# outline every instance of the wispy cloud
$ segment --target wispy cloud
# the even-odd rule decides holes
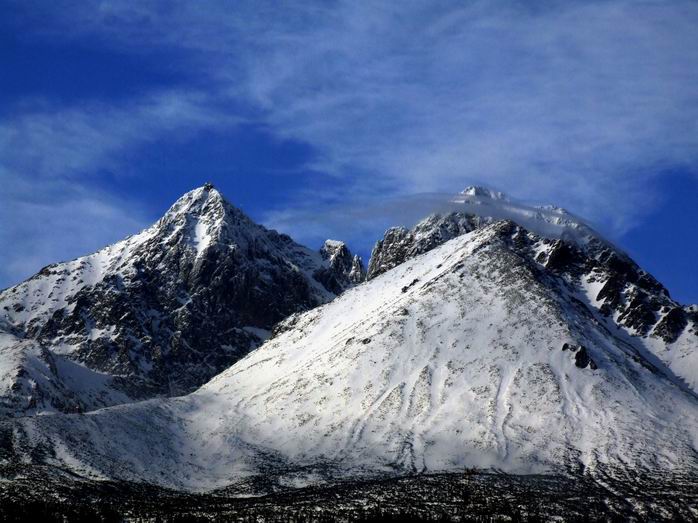
[[[198,52],[199,65],[214,81],[215,96],[241,98],[264,110],[264,119],[281,135],[307,141],[321,152],[316,168],[401,192],[452,191],[468,179],[506,188],[521,197],[558,201],[622,230],[641,212],[645,182],[668,166],[695,166],[698,159],[698,48],[698,5],[693,2],[654,2],[618,0],[579,3],[555,2],[534,5],[509,2],[405,2],[384,4],[353,2],[311,5],[208,2],[204,5],[145,3],[124,7],[122,3],[102,2],[94,9],[63,10],[63,16],[80,22],[77,26],[108,39],[114,45],[147,48],[154,45],[183,47]]]
[[[311,167],[339,180],[343,199],[370,209],[372,194],[399,196],[422,192],[453,192],[470,183],[490,184],[526,201],[560,204],[599,223],[608,232],[619,234],[633,225],[660,195],[648,191],[667,170],[679,167],[698,170],[698,3],[611,0],[587,2],[345,2],[322,3],[234,2],[63,2],[59,7],[38,7],[26,16],[41,24],[43,38],[77,38],[87,35],[106,45],[131,53],[146,53],[155,48],[187,53],[186,67],[200,72],[203,91],[136,102],[133,112],[111,107],[25,115],[2,127],[3,140],[38,142],[32,154],[12,159],[15,173],[58,168],[74,173],[99,168],[118,159],[118,152],[140,145],[151,136],[219,125],[222,118],[238,118],[242,109],[281,137],[308,142],[318,153]],[[313,226],[302,198],[284,210],[285,220]],[[315,193],[317,211],[334,208],[336,197]],[[89,145],[79,137],[97,135]],[[267,219],[276,223],[278,212]]]
[[[4,152],[1,162],[5,168],[35,177],[60,176],[76,177],[104,169],[119,163],[120,155],[166,134],[173,140],[184,139],[187,135],[203,128],[219,127],[240,122],[238,117],[215,112],[204,95],[190,92],[161,92],[119,105],[103,103],[91,103],[74,107],[64,107],[34,99],[30,110],[21,111],[12,118],[0,123],[0,145]]]
[[[54,182],[49,186],[37,186],[27,180],[16,179],[5,172],[0,172],[4,184],[12,183],[12,187],[5,186],[0,199],[0,246],[0,288],[23,279],[48,263],[74,258],[79,254],[88,254],[110,241],[116,241],[142,228],[146,221],[147,212],[132,202],[120,200],[97,191],[85,189],[65,181]]]
[[[347,8],[334,24],[292,33],[298,45],[273,47],[269,61],[252,68],[249,85],[252,95],[269,109],[269,118],[280,131],[307,140],[324,150],[325,168],[346,173],[362,170],[380,174],[378,181],[398,191],[453,191],[466,179],[492,184],[524,198],[555,201],[610,224],[615,231],[627,227],[647,203],[646,182],[671,165],[696,165],[698,138],[698,71],[693,65],[698,58],[698,37],[692,27],[698,19],[697,5],[604,2],[533,12],[496,3],[477,3],[440,12],[394,4],[395,10]],[[360,183],[369,183],[376,178],[367,176]]]
[[[30,110],[23,111],[0,123],[0,179],[3,185],[0,196],[0,246],[0,287],[29,276],[44,264],[85,254],[143,228],[151,218],[138,201],[116,198],[100,189],[99,178],[112,171],[138,175],[137,168],[125,168],[124,160],[133,150],[165,135],[171,140],[184,140],[190,134],[202,129],[236,124],[239,119],[217,114],[205,103],[203,95],[183,92],[164,92],[120,106],[95,103],[77,107],[58,107],[45,101],[34,100]]]

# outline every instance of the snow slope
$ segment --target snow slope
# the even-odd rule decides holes
[[[552,244],[506,220],[463,234],[342,294],[330,303],[285,320],[265,344],[188,396],[117,406],[80,415],[37,416],[2,422],[0,430],[12,437],[11,459],[27,463],[47,463],[95,478],[129,479],[189,490],[207,490],[237,483],[257,475],[280,476],[288,481],[315,481],[327,475],[389,474],[426,471],[460,471],[469,466],[517,473],[564,471],[630,476],[698,473],[698,401],[694,392],[668,367],[650,353],[638,338],[608,324],[563,275],[558,275],[536,256]]]
[[[500,219],[511,220],[542,238],[532,254],[536,261],[550,273],[565,280],[574,295],[590,307],[597,320],[613,330],[620,329],[637,340],[644,350],[669,367],[694,391],[698,391],[698,307],[684,306],[674,301],[662,285],[627,256],[578,218],[558,207],[548,205],[534,207],[511,201],[502,193],[473,185],[451,199],[445,213],[431,215],[417,223],[413,228],[393,227],[374,245],[366,277],[371,279],[414,257],[424,253],[453,238],[489,225]]]
[[[0,398],[0,412],[10,415],[20,412],[78,412],[85,408],[94,409],[128,401],[128,397],[113,386],[113,377],[90,369],[61,355],[55,354],[34,340],[22,339],[5,332],[0,332],[0,391],[4,392]]]

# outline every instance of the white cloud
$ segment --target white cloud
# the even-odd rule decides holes
[[[221,127],[239,122],[239,118],[214,111],[204,95],[191,92],[165,91],[117,105],[102,103],[92,103],[71,107],[62,107],[38,100],[33,101],[32,109],[21,112],[13,118],[0,123],[0,145],[4,152],[1,162],[5,168],[33,177],[54,176],[67,176],[75,178],[119,164],[120,155],[143,145],[166,134],[170,140],[178,140],[203,128]]]
[[[684,167],[695,170],[698,160],[698,6],[695,2],[612,1],[582,2],[346,2],[324,3],[208,2],[64,3],[60,9],[45,8],[34,13],[47,39],[89,36],[128,52],[147,53],[155,46],[187,53],[186,67],[200,73],[206,96],[179,93],[175,101],[138,101],[135,111],[100,107],[54,115],[28,115],[6,125],[0,135],[16,144],[28,139],[36,144],[34,157],[22,156],[13,167],[78,171],[98,168],[152,136],[175,136],[186,129],[215,126],[230,113],[212,109],[229,101],[248,108],[281,137],[305,141],[319,153],[313,166],[341,180],[342,199],[372,209],[372,195],[397,197],[420,192],[453,192],[470,183],[490,184],[526,201],[560,204],[597,222],[607,232],[617,235],[631,227],[661,195],[648,191],[668,169]],[[284,211],[285,221],[313,226],[301,198]],[[337,197],[321,193],[316,212],[328,209]],[[82,136],[97,136],[88,146]],[[267,218],[276,224],[279,213]]]
[[[36,185],[29,180],[16,178],[0,170],[3,187],[0,198],[0,245],[0,288],[29,277],[46,264],[69,259],[92,252],[110,242],[116,241],[141,229],[148,221],[147,213],[132,202],[120,200],[66,181],[57,181]]]
[[[127,6],[119,2],[102,2],[94,9],[65,9],[61,15],[79,28],[135,52],[156,45],[195,50],[201,72],[212,78],[212,96],[243,99],[263,109],[265,119],[279,135],[309,142],[321,153],[316,168],[391,192],[452,191],[470,181],[492,184],[523,198],[556,201],[608,224],[618,233],[636,220],[644,205],[646,183],[667,167],[695,166],[698,155],[698,4],[691,2],[615,1],[575,3],[461,2],[405,2],[381,4],[361,2],[316,3],[208,2],[204,4],[143,2]]]
[[[616,232],[630,225],[648,202],[647,182],[667,168],[682,165],[695,166],[698,155],[698,57],[698,5],[609,2],[531,12],[490,4],[492,8],[476,3],[446,14],[412,13],[395,3],[395,12],[347,10],[338,23],[296,33],[298,46],[269,50],[271,59],[252,69],[249,87],[256,99],[265,104],[278,131],[319,146],[327,160],[325,167],[351,173],[354,168],[379,174],[381,186],[390,185],[402,192],[455,190],[470,180],[492,184],[520,197],[560,203],[608,224]],[[371,183],[372,177],[364,177],[360,183]]]

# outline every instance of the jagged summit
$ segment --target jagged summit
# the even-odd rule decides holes
[[[177,200],[157,223],[153,227],[169,237],[165,240],[169,243],[183,240],[193,247],[199,256],[214,241],[219,239],[225,222],[235,217],[238,222],[242,222],[250,227],[253,223],[240,211],[227,202],[220,193],[209,183],[185,194]]]
[[[534,207],[543,211],[548,211],[559,214],[564,215],[571,215],[571,213],[566,209],[565,208],[550,204],[546,204],[548,205],[542,205]]]
[[[197,216],[211,216],[227,220],[236,219],[247,223],[256,225],[247,215],[225,198],[223,194],[210,183],[207,183],[185,193],[175,201],[154,226],[166,222],[176,220],[178,216],[186,215]]]
[[[594,242],[610,243],[603,236],[592,228],[582,219],[562,208],[554,205],[530,205],[512,200],[503,193],[479,186],[471,186],[452,198],[448,207],[451,211],[474,215],[487,222],[502,219],[511,220],[542,236],[552,239],[562,239],[584,245]]]
[[[423,253],[455,237],[500,220],[509,220],[522,226],[528,230],[550,240],[563,240],[586,249],[599,251],[610,248],[617,252],[620,256],[627,257],[580,218],[560,207],[552,205],[534,206],[511,200],[504,193],[480,186],[469,186],[440,205],[440,211],[430,215],[420,221],[410,229],[403,227],[393,227],[386,231],[384,237],[375,244],[369,261],[367,278],[370,279],[394,267],[406,259]]]
[[[337,240],[328,239],[324,243],[320,250],[320,254],[325,262],[327,266],[315,273],[315,278],[322,282],[325,287],[339,294],[342,290],[358,284],[365,280],[365,271],[361,257],[357,255],[352,255],[345,243]]]
[[[209,183],[186,193],[176,201],[164,215],[151,229],[167,245],[181,243],[194,251],[198,259],[210,248],[217,248],[227,252],[232,249],[245,250],[264,244],[265,248],[269,250],[290,248],[295,251],[294,243],[288,236],[271,231],[256,223],[241,210],[226,200],[222,194]],[[313,263],[318,261],[315,253],[309,254],[299,261],[302,269],[312,272],[317,267],[312,267]]]
[[[168,210],[163,217],[164,218],[180,214],[202,214],[213,211],[224,203],[227,203],[219,191],[209,184],[205,185],[189,191],[176,200]]]
[[[350,251],[343,245],[341,259],[329,258],[294,242],[290,237],[257,224],[230,203],[210,183],[182,195],[155,224],[141,232],[87,256],[47,267],[32,278],[0,294],[0,350],[5,356],[0,370],[10,377],[0,384],[0,411],[12,415],[59,410],[83,410],[155,396],[182,394],[194,389],[260,344],[278,321],[328,301],[362,278],[362,267],[354,268]]]

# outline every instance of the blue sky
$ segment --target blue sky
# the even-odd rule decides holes
[[[344,239],[365,256],[386,225],[409,224],[415,193],[456,192],[469,184],[486,184],[527,202],[559,204],[584,217],[660,279],[680,302],[698,302],[698,38],[698,4],[694,2],[609,1],[587,2],[157,2],[0,1],[0,233],[0,288],[17,282],[49,263],[85,254],[150,224],[182,193],[209,180],[253,218],[316,248],[324,237]]]

